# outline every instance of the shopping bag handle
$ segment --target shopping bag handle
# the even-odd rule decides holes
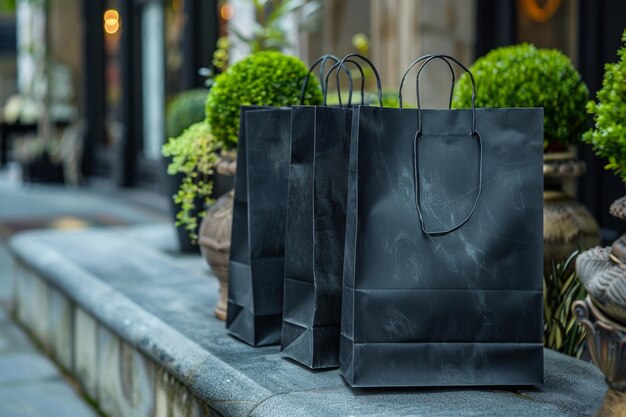
[[[472,95],[471,99],[472,113],[472,122],[470,134],[473,138],[477,134],[476,129],[476,107],[475,103],[476,95],[476,86],[474,77],[470,70],[453,57],[442,54],[433,54],[432,56],[428,57],[424,63],[420,68],[417,75],[416,80],[417,103],[418,117],[418,129],[417,133],[421,135],[422,129],[421,104],[419,90],[419,78],[421,73],[428,63],[435,59],[444,59],[447,63],[449,59],[454,62],[468,74],[472,85]]]
[[[319,72],[319,79],[323,95],[326,97],[327,83],[327,78],[324,77],[324,69],[329,60],[335,64],[339,62],[339,58],[331,54],[325,54],[317,59],[310,67],[302,85],[299,103],[303,106],[310,77],[316,66],[320,65]],[[349,105],[351,104],[352,100],[353,81],[350,72],[345,67],[341,67],[348,76],[349,84]]]
[[[352,79],[351,75],[345,66],[345,63],[351,63],[355,65],[358,69],[361,75],[361,105],[364,105],[365,74],[361,66],[355,61],[351,59],[347,59],[343,65],[340,61],[334,64],[330,69],[326,75],[325,80],[326,90],[324,91],[324,95],[323,104],[326,105],[327,103],[327,97],[329,77],[335,70],[341,66],[343,70],[348,72],[349,76],[350,84],[350,94],[349,98],[348,107],[352,106],[351,105],[352,93]],[[343,106],[342,102],[340,88],[339,79],[337,76],[337,81],[336,86],[338,95],[339,105],[341,107]]]
[[[478,186],[478,191],[475,200],[468,216],[459,223],[451,228],[440,230],[427,230],[423,217],[420,203],[421,199],[419,181],[418,150],[419,141],[422,136],[416,132],[414,140],[414,177],[416,201],[416,206],[422,231],[429,236],[440,236],[445,235],[458,229],[468,222],[474,213],[481,195],[482,189],[483,154],[482,143],[480,135],[477,131],[474,137],[478,143],[479,149],[479,163]]]
[[[413,67],[419,63],[427,59],[436,55],[437,54],[428,54],[418,58],[412,62],[403,75],[401,81],[399,88],[398,94],[399,104],[399,108],[402,109],[403,107],[403,99],[402,95],[403,87],[405,80],[407,76]],[[451,74],[451,87],[450,92],[449,103],[448,108],[451,109],[452,105],[453,96],[456,79],[454,71],[449,61],[445,57],[440,57],[447,65],[450,70]],[[416,95],[419,97],[419,87],[420,86],[416,85]],[[419,82],[416,79],[416,84]]]
[[[343,57],[339,64],[343,65],[347,61],[353,58],[357,58],[368,64],[368,65],[372,70],[376,78],[378,98],[381,109],[383,106],[382,89],[382,85],[379,73],[372,61],[366,57],[357,53],[352,53]],[[336,76],[336,80],[339,84],[339,74],[337,71]]]
[[[477,141],[479,149],[478,193],[468,216],[455,226],[447,229],[430,231],[426,229],[421,209],[421,199],[419,183],[418,148],[420,138],[422,138],[421,121],[421,109],[419,95],[419,90],[417,95],[418,113],[418,129],[415,134],[413,150],[414,154],[414,177],[416,201],[416,206],[421,226],[423,232],[429,236],[442,236],[458,229],[468,222],[474,213],[481,195],[482,189],[483,155],[483,149],[481,137],[476,128],[476,110],[475,103],[476,89],[474,77],[471,72],[467,68],[454,58],[447,55],[433,55],[426,59],[425,63],[421,66],[418,72],[416,82],[419,89],[419,77],[421,72],[428,63],[434,59],[450,59],[462,68],[469,75],[472,85],[473,90],[472,99],[472,128],[469,136]]]

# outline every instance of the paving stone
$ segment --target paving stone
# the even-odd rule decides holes
[[[98,326],[95,320],[82,309],[76,307],[74,317],[74,373],[77,378],[88,395],[93,399],[97,398],[98,366]]]
[[[175,281],[180,282],[200,278],[189,271],[181,276],[181,268],[174,262],[160,252],[141,242],[132,242],[132,251],[128,252],[129,242],[123,235],[113,230],[98,230],[97,235],[98,240],[95,246],[85,244],[93,235],[94,231],[89,229],[62,233],[46,231],[38,232],[39,242],[58,248],[63,248],[63,256],[93,275],[104,278],[106,282],[116,288],[125,289],[131,289],[135,288],[144,289],[148,286],[171,283]],[[114,262],[104,261],[113,259]]]
[[[178,252],[179,246],[176,228],[172,222],[167,223],[151,224],[126,227],[121,227],[115,228],[115,231],[138,244],[143,244],[160,251],[174,253]]]
[[[36,352],[27,352],[23,353],[7,353],[0,355],[0,382],[0,386],[6,386],[17,385],[38,380],[54,378],[60,377],[60,373],[51,361],[40,354]]]
[[[71,387],[64,382],[43,382],[24,386],[6,387],[0,387],[0,416],[6,417],[98,417],[97,413],[86,404]]]
[[[73,309],[72,305],[64,295],[51,287],[48,296],[48,323],[49,347],[55,360],[64,368],[70,371],[73,370]]]

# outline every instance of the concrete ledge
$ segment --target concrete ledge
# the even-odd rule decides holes
[[[87,230],[78,232],[28,232],[12,238],[10,245],[14,258],[14,303],[16,318],[30,329],[60,364],[75,375],[89,394],[109,416],[169,416],[248,415],[269,416],[320,415],[402,415],[455,416],[465,412],[474,416],[589,416],[598,409],[606,389],[600,372],[592,365],[546,350],[546,384],[535,389],[511,390],[476,389],[350,390],[336,371],[311,372],[282,357],[276,347],[252,348],[228,337],[223,324],[211,316],[217,294],[216,280],[180,266],[177,260],[151,248],[141,246],[129,239],[127,234],[109,230]]]
[[[13,239],[10,245],[17,258],[17,280],[15,300],[18,319],[28,326],[58,362],[68,370],[77,374],[92,397],[102,403],[103,409],[113,416],[128,416],[123,407],[108,409],[105,404],[114,404],[123,394],[123,390],[106,390],[121,378],[112,373],[121,369],[128,371],[128,366],[137,368],[130,371],[135,376],[154,373],[154,369],[144,369],[151,365],[141,363],[145,355],[161,366],[220,414],[244,415],[249,413],[258,403],[271,396],[270,392],[235,370],[162,321],[139,306],[119,291],[104,283],[41,240],[50,232],[29,232]],[[118,352],[127,362],[115,368]],[[72,301],[77,304],[73,321],[69,312]],[[179,270],[180,275],[172,279],[179,281],[188,271]],[[74,348],[77,354],[73,363],[68,358]],[[207,382],[203,376],[211,375],[211,380]],[[138,356],[127,344],[142,354]],[[153,415],[145,410],[141,415]],[[46,317],[50,318],[49,323],[41,319]],[[162,380],[174,380],[166,376]]]

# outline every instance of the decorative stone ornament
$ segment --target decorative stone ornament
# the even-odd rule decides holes
[[[608,247],[605,248],[595,247],[580,254],[577,259],[576,266],[577,273],[586,290],[596,306],[607,316],[611,319],[626,325],[626,265],[612,253],[612,248]]]
[[[601,408],[595,417],[621,417],[626,416],[626,327],[620,325],[608,318],[597,308],[591,298],[587,296],[586,300],[576,301],[573,306],[578,322],[586,328],[589,349],[592,359],[604,374],[609,388]]]
[[[585,163],[577,159],[573,150],[569,150],[565,152],[548,152],[544,154],[544,247],[544,273],[550,273],[552,259],[559,260],[565,259],[578,248],[586,249],[598,245],[600,241],[600,237],[598,224],[584,205],[574,200],[564,189],[564,183],[568,180],[572,180],[584,174],[586,168]]]
[[[603,248],[597,247],[587,250],[579,255],[576,262],[576,271],[589,295],[584,301],[576,301],[573,306],[577,321],[586,329],[588,343],[592,359],[605,375],[609,389],[597,417],[626,417],[626,261],[626,236],[622,236],[610,247]],[[626,219],[626,197],[623,197],[612,204],[610,211],[612,215],[623,220]]]
[[[611,247],[611,255],[615,258],[615,261],[623,265],[626,265],[626,234],[624,234],[614,242]],[[612,203],[609,209],[611,215],[622,220],[626,220],[626,196],[625,196],[617,200]]]

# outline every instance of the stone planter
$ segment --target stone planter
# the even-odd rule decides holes
[[[626,416],[626,234],[620,237],[608,248],[595,247],[580,254],[576,262],[576,271],[588,294],[587,299],[574,302],[573,308],[577,320],[586,330],[589,349],[593,361],[605,375],[608,391],[601,408],[595,417],[611,417]],[[626,195],[613,203],[610,208],[611,215],[622,220],[626,220]]]
[[[201,223],[198,242],[202,253],[220,283],[219,298],[215,310],[215,316],[221,320],[226,320],[228,293],[228,272],[234,192],[232,189],[210,206]],[[222,160],[218,163],[217,170],[218,174],[233,177],[236,170],[236,154],[232,153],[222,153]]]
[[[559,260],[565,259],[578,248],[585,249],[598,245],[600,241],[599,227],[596,221],[584,205],[574,200],[564,189],[566,183],[584,174],[586,168],[584,163],[576,158],[574,151],[570,149],[564,152],[548,152],[544,154],[544,259],[544,273],[550,272],[552,259]]]

